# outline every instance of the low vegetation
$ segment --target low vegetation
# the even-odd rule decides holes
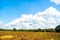
[[[21,29],[17,30],[16,28],[11,29],[13,30],[9,29],[0,29],[0,40],[60,40],[60,32],[59,34],[60,30],[60,25],[58,25],[55,29],[49,28],[51,29],[28,29],[30,30],[25,29]]]
[[[52,32],[25,32],[13,31],[0,31],[0,40],[60,40],[60,33]]]

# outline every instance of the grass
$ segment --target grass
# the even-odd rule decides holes
[[[15,31],[17,32],[9,31],[0,31],[0,40],[60,40],[60,33],[52,32],[21,32]]]
[[[5,35],[0,37],[2,39],[9,38],[9,39],[14,37],[11,35]]]

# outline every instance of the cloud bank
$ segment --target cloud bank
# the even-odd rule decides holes
[[[35,13],[34,15],[32,14],[22,14],[21,17],[16,19],[11,22],[4,25],[6,28],[11,28],[24,29],[33,29],[42,28],[40,29],[47,28],[54,28],[58,25],[60,24],[60,12],[53,7],[50,7],[44,10],[45,11]],[[1,21],[0,24],[2,23]]]
[[[60,0],[51,0],[51,2],[53,2],[57,4],[58,6],[60,4]]]
[[[0,28],[5,28],[10,29],[14,28],[21,29],[33,29],[42,28],[40,29],[47,28],[54,28],[58,25],[60,24],[60,12],[53,7],[50,7],[44,10],[45,11],[38,12],[33,15],[34,14],[22,14],[21,17],[14,20],[13,21],[6,24],[4,24],[4,23],[0,21]]]

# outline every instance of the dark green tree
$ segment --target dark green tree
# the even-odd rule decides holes
[[[16,31],[16,28],[13,28],[13,31]]]
[[[57,31],[55,32],[60,32],[60,25],[57,25],[55,29]]]

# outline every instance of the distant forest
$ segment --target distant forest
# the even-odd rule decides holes
[[[55,29],[28,29],[30,30],[24,29],[20,29],[18,30],[15,28],[11,29],[0,29],[0,31],[20,31],[31,32],[55,32]]]
[[[58,25],[58,27],[57,25],[55,29],[49,28],[51,29],[39,29],[41,28],[37,29],[27,29],[29,30],[25,29],[15,29],[17,28],[10,29],[0,29],[0,31],[18,31],[29,32],[60,32],[60,25]]]

